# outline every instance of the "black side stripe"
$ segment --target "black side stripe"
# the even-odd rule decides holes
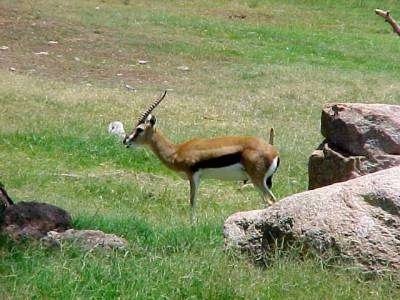
[[[200,169],[216,168],[220,168],[225,167],[236,164],[241,162],[241,154],[242,153],[238,152],[237,153],[233,153],[202,161],[199,162],[191,166],[191,171],[196,172]]]
[[[266,179],[266,183],[268,188],[271,189],[272,185],[272,175]]]

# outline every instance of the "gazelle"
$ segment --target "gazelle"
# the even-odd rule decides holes
[[[272,185],[272,177],[279,165],[279,154],[275,147],[259,138],[250,136],[236,136],[218,137],[210,139],[194,139],[178,144],[173,143],[156,128],[156,117],[150,114],[166,96],[166,90],[159,98],[155,100],[139,118],[131,133],[125,136],[123,143],[127,148],[138,146],[148,146],[165,165],[176,172],[183,173],[190,183],[190,202],[192,210],[192,218],[194,217],[198,187],[201,178],[206,177],[224,180],[238,180],[245,181],[250,179],[256,188],[258,188],[268,204],[272,204],[276,199],[270,189]],[[271,130],[270,142],[273,140],[273,131]]]

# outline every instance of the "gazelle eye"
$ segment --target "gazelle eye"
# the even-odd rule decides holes
[[[144,130],[142,127],[138,127],[135,129],[134,136],[135,137],[139,137],[137,136],[141,135]]]

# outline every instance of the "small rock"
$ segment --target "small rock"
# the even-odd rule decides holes
[[[136,92],[138,90],[136,88],[128,84],[125,84],[124,86],[128,91],[132,92]]]
[[[107,234],[99,230],[82,230],[70,229],[63,232],[51,231],[46,234],[48,235],[41,240],[48,245],[58,245],[64,242],[69,242],[79,246],[86,250],[91,250],[95,248],[101,248],[107,250],[124,250],[128,246],[128,242],[125,239],[114,234]]]
[[[74,60],[78,62],[80,61],[80,58],[78,57],[74,57]]]
[[[10,71],[15,72],[16,70],[17,69],[13,67],[9,67],[9,69]]]
[[[126,134],[124,128],[123,123],[119,121],[113,121],[115,122],[111,122],[108,126],[108,130],[109,134],[114,135],[118,137],[122,140],[123,140]]]
[[[183,65],[176,68],[179,70],[184,71],[188,71],[191,69],[187,66]]]
[[[138,63],[142,65],[149,63],[149,61],[145,60],[138,60]]]
[[[42,51],[40,52],[33,53],[36,55],[42,55],[46,56],[50,54],[46,51]]]
[[[233,19],[245,19],[247,16],[243,14],[239,14],[241,13],[237,14],[230,14],[228,17],[228,18]]]
[[[48,42],[49,45],[55,45],[59,43],[56,41],[51,41],[53,40],[49,41]]]
[[[10,48],[7,46],[2,46],[1,45],[0,50],[7,50]]]

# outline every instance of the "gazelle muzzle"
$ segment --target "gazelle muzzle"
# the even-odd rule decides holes
[[[126,135],[124,139],[123,138],[123,143],[126,147],[127,148],[131,147],[132,145],[133,147],[133,143],[132,141],[134,137],[134,135],[132,134],[130,135]]]

